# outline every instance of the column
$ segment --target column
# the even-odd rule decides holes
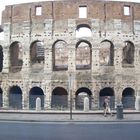
[[[3,107],[4,109],[8,109],[9,107],[9,97],[8,94],[9,96],[8,88],[10,88],[6,85],[9,85],[5,82],[7,81],[3,81],[2,83],[3,95],[2,93],[3,97]]]
[[[25,44],[22,46],[23,52],[23,62],[22,71],[24,74],[25,72],[27,76],[28,71],[29,73],[30,65],[30,48],[29,44]]]
[[[22,106],[23,110],[29,110],[29,92],[28,81],[24,81],[23,83],[22,96]]]
[[[121,73],[122,69],[122,50],[123,52],[122,47],[124,45],[120,44],[115,44],[116,48],[114,48],[114,60],[115,72],[117,73]]]
[[[52,52],[53,54],[52,49],[52,45],[54,44],[50,43],[46,44],[48,43],[46,43],[44,44],[45,48],[44,46],[45,54],[44,52],[45,57],[44,66],[44,71],[45,73],[48,72],[52,73],[53,67],[53,63],[52,60],[53,62],[52,55],[53,55]]]
[[[10,58],[9,53],[9,45],[8,47],[4,47],[3,50],[3,67],[2,72],[4,73],[8,73],[9,71],[9,59],[10,61],[9,56]]]
[[[98,44],[94,44],[92,45],[97,47],[92,47],[92,73],[96,75],[99,74],[99,49]]]
[[[44,107],[46,110],[51,109],[51,99],[52,93],[51,84],[51,80],[46,80],[45,83],[44,87],[45,85],[44,89],[45,87],[44,94],[45,96],[44,101]]]

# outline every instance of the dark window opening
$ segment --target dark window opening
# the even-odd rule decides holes
[[[12,73],[17,72],[21,71],[23,63],[23,53],[22,55],[23,52],[21,43],[17,42],[15,42],[11,44],[10,47],[10,72],[14,72]]]
[[[122,102],[124,109],[135,109],[135,91],[131,88],[130,87],[125,89],[124,90],[122,94]]]
[[[114,47],[113,43],[107,40],[105,40],[101,42],[100,50],[99,55],[100,66],[113,66],[114,64],[113,65],[114,61]]]
[[[102,109],[103,107],[104,100],[107,96],[110,100],[110,108],[114,109],[115,105],[115,101],[114,90],[112,88],[108,87],[107,87],[105,88],[104,88],[100,91],[99,96],[99,108]]]
[[[32,72],[38,72],[42,70],[44,66],[44,54],[45,56],[44,51],[44,46],[43,42],[36,40],[38,41],[34,41],[31,45],[30,50],[30,58],[31,64]]]
[[[54,89],[52,93],[52,98],[51,107],[54,109],[64,109],[68,107],[68,95],[67,91],[63,88],[62,87],[58,87]]]
[[[3,49],[1,45],[0,47],[0,72],[2,72],[3,66]]]
[[[62,40],[59,40],[55,42],[52,48],[53,56],[52,54],[53,60],[53,70],[57,71],[58,70],[67,70],[68,68],[68,51],[67,44],[66,42]]]
[[[44,109],[44,94],[42,89],[38,87],[34,87],[30,90],[29,97],[29,108],[31,109],[35,109],[36,107],[36,99],[39,98],[41,99],[41,108]]]
[[[3,107],[3,92],[1,88],[0,89],[0,107]]]
[[[76,69],[80,69],[78,70],[83,69],[91,69],[91,56],[92,58],[91,53],[92,53],[91,50],[91,44],[89,42],[85,41],[81,41],[77,43],[76,48]]]
[[[16,86],[12,86],[9,91],[9,107],[12,109],[22,109],[22,92],[20,88],[21,87]]]
[[[91,109],[92,103],[92,93],[88,88],[82,87],[83,88],[79,88],[76,92],[76,100],[75,98],[76,108],[78,110],[83,110],[84,106],[84,100],[86,96],[89,100],[89,109]]]
[[[134,67],[134,56],[135,48],[133,43],[129,41],[127,41],[124,43],[125,45],[123,49],[123,50],[122,54],[123,52],[122,57],[123,57],[122,60],[122,66],[125,67]]]

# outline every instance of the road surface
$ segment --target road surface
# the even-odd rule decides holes
[[[0,139],[3,140],[140,140],[140,122],[97,122],[99,123],[93,122],[43,122],[19,122],[1,121],[0,124]]]

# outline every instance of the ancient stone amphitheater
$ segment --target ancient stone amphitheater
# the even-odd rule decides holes
[[[102,108],[103,101],[106,96],[110,97],[110,104],[111,108],[115,108],[118,103],[122,103],[125,110],[126,109],[135,109],[139,108],[140,88],[140,3],[121,2],[98,0],[49,0],[51,1],[29,3],[12,5],[7,5],[2,14],[2,27],[1,32],[4,31],[4,40],[0,42],[0,106],[4,109],[21,109],[23,110],[34,109],[36,105],[36,99],[38,96],[41,100],[41,106],[43,110],[54,109],[68,109],[71,103],[74,110],[83,109],[83,102],[85,97],[88,97],[89,101],[89,108],[93,110]]]

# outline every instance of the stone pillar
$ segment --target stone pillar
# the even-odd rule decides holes
[[[3,93],[3,107],[4,109],[8,109],[9,107],[9,103],[8,90],[4,90]]]
[[[27,79],[24,79],[23,82],[22,96],[22,106],[23,110],[29,110],[29,84],[27,83],[29,83]]]
[[[23,91],[22,94],[22,106],[23,110],[29,110],[29,93],[25,91]]]
[[[51,109],[51,101],[52,91],[51,84],[51,80],[46,80],[45,83],[45,89],[44,93],[45,91],[44,95],[45,93],[44,102],[44,109],[49,110],[47,109]]]
[[[26,74],[26,76],[29,71],[30,67],[30,46],[29,41],[26,40],[27,43],[24,43],[22,47],[23,53],[22,52],[23,57],[23,61],[22,70],[23,74]]]
[[[3,80],[1,84],[1,88],[3,89],[3,97],[2,95],[3,99],[3,108],[4,108],[8,109],[9,107],[9,95],[8,97],[9,93],[8,78],[8,75],[6,74],[3,75]]]
[[[48,43],[43,44],[45,45],[44,49],[45,51],[44,56],[45,54],[44,68],[44,72],[50,72],[51,73],[53,69],[53,65],[52,52],[52,46],[53,44],[52,43],[46,44]],[[47,47],[46,48],[46,46],[47,46]],[[48,46],[49,46],[49,47],[48,48]]]
[[[38,97],[36,100],[36,111],[40,111],[41,109],[41,99]]]
[[[88,112],[89,110],[89,99],[90,98],[86,97],[84,99],[84,112]]]
[[[99,72],[99,49],[97,44],[92,44],[97,47],[93,47],[92,50],[92,71],[94,75],[98,74]]]
[[[76,31],[75,33],[76,26],[76,22],[75,19],[68,19],[68,32],[70,37],[74,37],[75,39],[76,33],[75,35]]]
[[[140,111],[140,96],[136,96],[135,105],[135,109],[138,111]]]
[[[117,47],[114,48],[114,60],[115,72],[117,73],[121,73],[122,69],[121,71],[122,67],[122,50],[123,52],[122,48],[123,44],[113,44]]]
[[[9,56],[9,46],[5,48],[3,48],[3,67],[2,72],[4,73],[8,73],[9,71],[9,59],[10,61]]]
[[[139,64],[140,66],[139,61],[139,52],[140,50],[138,45],[135,45],[134,58],[134,67],[139,70]]]
[[[76,70],[76,57],[75,53],[76,55],[75,49],[76,51],[76,44],[77,43],[68,45],[68,50],[69,48],[68,53],[68,71],[71,72],[75,72]],[[74,42],[75,42],[75,41],[74,40]]]

